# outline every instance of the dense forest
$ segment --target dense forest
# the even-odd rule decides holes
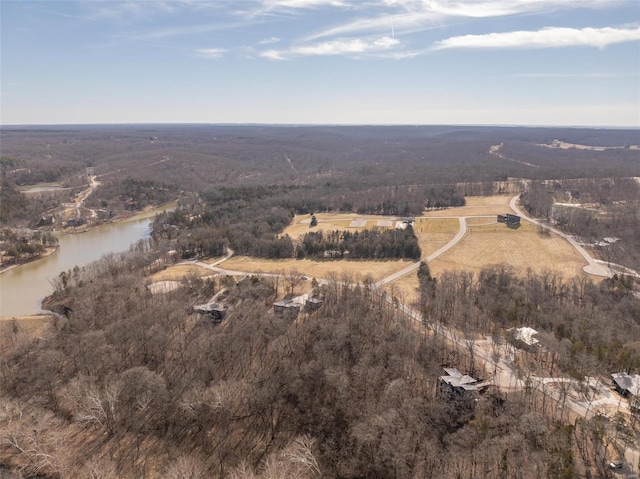
[[[640,372],[640,305],[637,282],[624,274],[594,282],[585,277],[565,278],[554,272],[517,271],[507,265],[490,265],[477,272],[444,272],[433,278],[425,262],[417,269],[418,301],[406,306],[392,291],[379,290],[370,276],[361,281],[337,275],[314,282],[314,293],[323,306],[293,318],[276,313],[272,303],[291,291],[270,275],[203,277],[186,274],[175,291],[151,294],[150,277],[183,258],[220,256],[228,252],[261,258],[420,258],[421,252],[412,229],[356,232],[309,231],[299,241],[282,234],[295,216],[326,212],[418,216],[426,209],[463,206],[467,195],[522,194],[522,205],[532,214],[598,248],[603,259],[640,267],[639,203],[640,150],[630,148],[638,132],[617,130],[445,127],[283,127],[215,125],[122,126],[2,128],[3,155],[0,215],[4,251],[33,254],[32,245],[53,246],[48,232],[20,230],[17,226],[51,228],[45,217],[54,207],[93,187],[79,214],[101,221],[178,199],[177,207],[154,218],[151,239],[92,264],[60,273],[44,306],[56,313],[49,330],[30,335],[17,320],[4,330],[0,368],[0,464],[20,477],[71,478],[265,479],[282,478],[614,478],[607,462],[635,432],[625,418],[593,414],[586,419],[532,386],[531,377],[606,378],[613,371]],[[446,393],[440,385],[444,367],[455,367],[487,384],[473,399]],[[193,311],[224,288],[229,299],[224,320],[218,325]],[[503,351],[511,353],[513,375],[526,386],[499,389],[491,382]],[[24,196],[17,186],[50,180],[69,188],[57,193]],[[511,329],[525,326],[537,329],[540,347],[519,349]],[[603,151],[549,148],[553,141],[622,148]],[[492,350],[489,360],[478,352],[489,343]]]
[[[412,227],[408,226],[405,230],[366,230],[359,232],[335,231],[324,233],[322,231],[306,233],[296,249],[296,257],[300,259],[305,257],[326,258],[342,258],[363,259],[368,258],[381,259],[396,258],[419,259],[422,254]]]
[[[140,244],[136,253],[107,257],[84,271],[72,271],[59,280],[49,306],[64,312],[50,338],[17,348],[4,364],[1,382],[5,395],[0,423],[4,439],[0,455],[27,474],[45,474],[51,477],[107,477],[265,477],[302,477],[383,478],[410,477],[559,478],[580,477],[584,470],[598,471],[599,478],[610,475],[602,461],[606,452],[597,418],[566,427],[543,407],[531,390],[506,394],[488,390],[476,403],[438,393],[442,366],[452,365],[486,378],[489,372],[473,360],[473,352],[448,343],[443,336],[413,327],[412,321],[368,284],[334,282],[322,287],[323,308],[292,321],[270,311],[276,293],[273,279],[252,277],[230,286],[235,305],[222,325],[214,326],[185,311],[220,288],[216,281],[190,278],[175,292],[151,296],[143,285],[148,274],[162,266],[157,253]],[[548,278],[531,276],[526,282],[499,270],[486,270],[477,281],[459,274],[429,282],[425,274],[425,320],[479,330],[490,330],[495,312],[501,313],[497,324],[542,324],[574,313],[558,344],[580,342],[584,345],[558,350],[557,368],[569,365],[598,345],[579,335],[589,323],[613,306],[611,329],[623,326],[625,337],[638,337],[637,325],[624,326],[632,307],[638,309],[638,300],[616,301],[616,289],[586,284],[582,293],[572,289],[565,295]],[[533,316],[513,312],[535,310],[536,304],[544,307]],[[588,367],[577,361],[573,367]]]

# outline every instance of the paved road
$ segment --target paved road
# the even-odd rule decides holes
[[[548,230],[560,236],[568,241],[583,257],[589,264],[582,269],[589,274],[605,277],[611,276],[610,270],[605,266],[600,264],[580,245],[577,242],[572,236],[568,235],[557,229],[532,218],[527,215],[518,207],[517,202],[520,196],[521,195],[516,195],[511,199],[510,204],[511,209],[518,215],[532,223]]]
[[[458,331],[439,325],[425,323],[420,312],[386,294],[382,293],[391,304],[395,304],[402,313],[439,334],[452,344],[464,349],[473,346],[475,357],[484,363],[487,368],[495,374],[489,381],[502,390],[519,390],[530,387],[539,391],[553,399],[560,405],[563,401],[565,407],[581,417],[590,417],[596,414],[596,407],[600,405],[614,405],[624,409],[629,407],[625,401],[621,402],[612,397],[607,397],[591,402],[563,394],[561,389],[550,386],[551,383],[566,382],[576,384],[576,380],[561,378],[540,378],[528,375],[514,367],[509,356],[503,353],[497,353],[492,344],[492,339],[474,340],[465,337]],[[233,250],[228,250],[225,257],[212,264],[196,261],[185,261],[184,263],[193,264],[220,274],[245,276],[251,273],[223,269],[218,266],[233,255]],[[451,241],[437,251],[424,259],[429,262],[444,253],[461,241],[467,231],[466,217],[456,217],[460,222],[460,229]],[[415,270],[420,266],[418,262],[377,282],[375,286],[380,287],[398,278]],[[637,465],[640,458],[640,450],[628,446],[625,451],[625,457],[633,472],[637,472]],[[566,239],[580,251],[590,264],[598,264],[572,238],[552,228],[548,228]],[[511,200],[511,208],[522,217],[535,224],[540,224],[522,213],[516,204],[518,195]],[[274,273],[256,273],[266,277],[276,277],[281,275]],[[326,284],[330,281],[318,279],[319,284]],[[303,295],[295,299],[300,301],[307,295]]]
[[[457,244],[462,239],[466,233],[466,217],[455,217],[460,221],[460,226],[459,230],[451,241],[437,251],[423,259],[423,261],[429,262],[441,255]],[[418,269],[421,262],[417,262],[399,271],[388,276],[375,283],[377,287],[383,286],[397,279]]]

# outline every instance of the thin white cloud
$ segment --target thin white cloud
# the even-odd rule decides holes
[[[260,45],[272,44],[280,42],[280,38],[276,37],[269,37],[271,38],[264,39],[258,42],[259,46]]]
[[[88,2],[84,4],[89,8],[89,13],[84,17],[91,20],[110,19],[119,19],[136,17],[140,18],[144,17],[148,17],[155,14],[173,14],[179,6],[177,2],[162,1],[150,2],[128,1],[115,1],[100,1]]]
[[[278,51],[276,50],[271,49],[259,53],[259,56],[265,58],[272,60],[285,60],[289,59],[285,56],[285,52]]]
[[[353,20],[308,36],[306,40],[310,40],[339,35],[346,35],[358,32],[376,32],[388,30],[393,25],[396,30],[405,33],[425,30],[437,26],[443,21],[449,18],[489,18],[541,12],[547,13],[552,10],[586,8],[598,8],[611,7],[615,4],[624,2],[619,0],[459,0],[387,0],[381,3],[394,10],[383,15],[371,16]]]
[[[344,1],[340,0],[262,0],[261,2],[266,9],[269,10],[279,8],[290,8],[294,9],[307,8],[315,8],[327,6],[338,7],[342,7],[347,5]]]
[[[228,50],[220,48],[203,48],[195,50],[195,51],[198,56],[209,58],[217,59],[222,57]]]
[[[347,39],[335,40],[308,45],[296,46],[290,48],[286,50],[269,50],[259,53],[262,57],[274,60],[282,60],[297,56],[323,56],[346,55],[354,55],[372,53],[385,51],[400,45],[400,41],[394,38],[386,36],[374,40],[356,39]]]
[[[333,36],[364,32],[370,32],[391,31],[392,26],[398,31],[402,30],[403,32],[427,29],[428,27],[427,23],[433,23],[437,18],[434,14],[427,12],[410,12],[367,18],[363,18],[307,36],[306,40],[314,40]]]
[[[549,27],[536,31],[517,31],[476,35],[467,35],[452,37],[436,42],[433,47],[434,50],[449,49],[504,48],[545,48],[579,46],[589,46],[603,48],[612,44],[640,40],[640,27],[625,29],[608,27],[602,28],[587,28],[579,29],[559,27]]]

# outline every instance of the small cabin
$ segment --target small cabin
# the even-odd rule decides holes
[[[295,302],[289,299],[286,299],[281,301],[273,303],[274,311],[277,314],[288,317],[294,318],[298,316],[302,307],[301,303]]]
[[[465,398],[473,399],[479,393],[478,383],[477,379],[465,374],[463,374],[455,368],[444,368],[446,375],[440,377],[440,392],[451,395],[456,395]]]
[[[618,393],[624,397],[631,397],[640,395],[640,375],[636,375],[632,376],[626,373],[613,373],[612,376],[613,381],[613,385]]]
[[[228,307],[215,302],[213,303],[206,303],[208,304],[194,306],[194,310],[204,315],[206,319],[211,320],[214,324],[218,324],[222,322],[226,315]]]
[[[497,215],[497,221],[500,223],[504,223],[508,225],[519,225],[521,221],[521,220],[520,216],[507,213],[508,214],[501,215]]]

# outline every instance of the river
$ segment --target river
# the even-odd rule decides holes
[[[58,235],[59,247],[55,253],[44,258],[22,265],[0,274],[0,316],[16,316],[37,314],[42,312],[41,301],[54,290],[50,282],[62,272],[77,266],[81,267],[100,258],[107,253],[124,251],[139,240],[148,237],[150,233],[149,224],[153,216],[161,210],[157,210],[119,222],[104,225],[83,233]]]

